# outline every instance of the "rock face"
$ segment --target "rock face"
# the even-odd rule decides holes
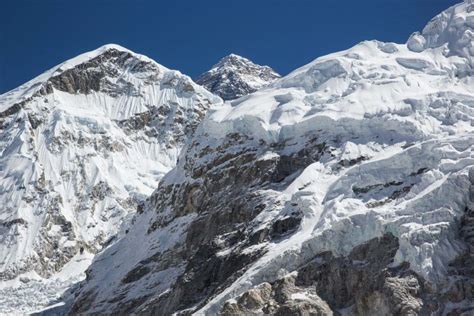
[[[334,315],[329,307],[314,291],[303,289],[295,285],[295,276],[288,276],[272,283],[264,283],[244,293],[235,301],[226,303],[221,313],[223,315],[282,315]]]
[[[268,66],[260,66],[243,57],[233,54],[223,58],[208,71],[203,74],[196,79],[197,83],[203,86],[210,91],[225,100],[232,100],[254,92],[266,86],[281,76]]]
[[[167,174],[136,217],[126,236],[100,254],[89,270],[87,279],[77,291],[71,314],[96,313],[134,313],[146,315],[179,313],[204,315],[315,314],[347,313],[358,315],[398,315],[468,313],[473,309],[472,286],[472,180],[474,140],[472,79],[468,70],[472,64],[471,56],[457,50],[446,53],[446,47],[462,47],[463,36],[455,37],[468,31],[472,4],[466,2],[445,12],[429,23],[441,22],[452,12],[465,18],[450,35],[439,35],[439,42],[413,50],[412,38],[407,45],[365,41],[346,51],[320,58],[248,97],[225,104],[209,113],[183,151],[175,168]]]
[[[271,284],[265,283],[245,292],[237,298],[225,303],[222,311],[222,315],[333,315],[332,311],[345,309],[352,314],[361,315],[416,315],[422,312],[423,304],[422,296],[426,293],[422,279],[408,269],[406,263],[396,267],[389,268],[399,247],[397,238],[389,233],[379,238],[375,238],[354,248],[347,257],[336,257],[330,252],[321,253],[291,274],[275,281]]]
[[[434,18],[423,32],[412,36],[406,44],[363,42],[347,50],[319,58],[255,93],[211,109],[181,151],[177,165],[162,178],[157,188],[140,207],[125,236],[102,251],[87,271],[87,278],[76,289],[69,314],[206,315],[293,315],[427,315],[469,315],[474,311],[472,233],[474,169],[474,96],[472,72],[473,58],[469,50],[462,49],[471,33],[472,2],[466,1]],[[148,117],[118,121],[127,131],[148,126]],[[93,192],[96,197],[108,192],[107,186],[101,185]]]
[[[163,175],[174,166],[182,146],[191,135],[209,107],[222,101],[193,82],[190,78],[166,68],[147,58],[116,45],[107,45],[94,51],[81,55],[54,68],[13,91],[0,96],[0,280],[10,285],[0,289],[2,312],[27,312],[44,304],[72,282],[79,279],[95,253],[121,236],[136,210],[151,193]]]
[[[347,314],[362,315],[469,314],[473,311],[471,262],[472,172],[474,165],[474,94],[470,72],[473,61],[470,55],[445,52],[447,47],[454,44],[461,46],[463,38],[440,38],[438,44],[413,51],[411,45],[373,41],[361,43],[347,50],[319,58],[253,94],[210,110],[181,154],[177,166],[164,176],[157,189],[147,201],[126,236],[100,254],[87,272],[88,277],[77,290],[70,314],[133,313],[141,315],[194,314],[198,315],[235,314]],[[443,21],[448,12],[463,12],[464,22],[456,27],[470,30],[471,3],[465,2],[433,19]]]

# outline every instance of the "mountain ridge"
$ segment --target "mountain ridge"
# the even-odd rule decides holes
[[[0,301],[4,311],[29,311],[35,303],[42,304],[60,294],[60,290],[83,277],[83,272],[93,255],[125,233],[128,222],[165,173],[174,166],[180,150],[210,106],[220,104],[221,100],[193,82],[190,78],[160,65],[150,59],[117,45],[107,45],[64,62],[16,89],[0,96],[0,203],[2,207],[0,222],[3,237],[0,243],[0,276],[7,286],[1,290]],[[42,295],[32,296],[31,301],[17,302],[24,292],[33,292],[39,287],[43,287]],[[70,276],[62,273],[63,269],[70,270]]]
[[[473,120],[472,55],[469,50],[451,48],[462,47],[474,34],[471,30],[472,1],[466,1],[441,13],[427,25],[438,26],[434,35],[426,31],[412,35],[406,44],[366,41],[346,50],[321,57],[256,92],[210,110],[183,152],[176,167],[167,173],[130,230],[130,235],[100,254],[89,270],[89,279],[81,284],[70,314],[110,312],[144,314],[246,315],[266,313],[280,315],[315,312],[326,316],[333,313],[358,314],[398,314],[468,313],[474,309],[471,292],[474,276],[469,266],[473,259],[471,214],[474,200]],[[134,249],[139,240],[141,248],[132,259],[110,272],[112,262],[125,260],[127,252],[122,249]],[[440,39],[432,45],[413,45],[420,36]]]
[[[79,67],[66,68],[42,87],[44,94],[28,97],[30,92],[42,90],[33,83],[5,97],[0,95],[0,106],[16,98],[21,106],[9,107],[0,116],[0,188],[15,188],[13,196],[0,196],[3,205],[21,200],[26,206],[39,200],[50,203],[16,216],[15,205],[0,218],[2,231],[1,254],[19,236],[36,236],[48,246],[36,248],[47,259],[29,261],[46,267],[46,274],[60,270],[46,297],[35,298],[44,286],[33,273],[12,273],[21,285],[13,294],[9,288],[0,287],[0,304],[26,311],[19,298],[30,297],[40,305],[74,283],[63,276],[87,267],[86,278],[60,299],[64,305],[49,312],[74,315],[90,314],[187,315],[285,315],[314,313],[319,315],[434,314],[468,314],[474,311],[474,269],[474,93],[472,72],[474,63],[474,1],[467,0],[436,15],[421,32],[414,32],[404,44],[364,41],[348,49],[320,57],[281,78],[267,82],[252,93],[217,76],[210,80],[244,93],[225,102],[179,73],[158,67],[109,45],[107,57],[94,57]],[[234,54],[217,63],[214,68],[237,72],[249,62]],[[80,209],[71,215],[60,208],[78,196]],[[58,173],[46,171],[62,165],[72,157],[76,160]],[[76,238],[80,231],[101,241]],[[24,229],[40,228],[40,234],[24,233]],[[134,200],[122,205],[124,196]],[[35,222],[27,214],[42,218]],[[61,187],[81,189],[61,191]],[[105,225],[99,230],[89,225]]]

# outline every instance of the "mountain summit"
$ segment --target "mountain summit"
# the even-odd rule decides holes
[[[333,315],[467,315],[473,313],[474,260],[474,94],[469,43],[461,40],[471,36],[472,2],[465,2],[442,13],[420,35],[426,40],[419,49],[414,49],[413,40],[406,44],[365,41],[343,51],[320,57],[254,93],[211,109],[184,149],[176,166],[164,176],[125,237],[101,253],[88,270],[88,278],[77,292],[71,310],[72,315],[107,313],[149,315],[195,314],[200,315]],[[224,60],[216,70],[229,64]]]
[[[197,78],[196,83],[200,84],[213,93],[219,96],[225,100],[232,100],[256,91],[281,77],[271,67],[258,65],[243,57],[234,54],[230,54],[222,59],[208,71]]]
[[[152,193],[161,177],[175,165],[181,148],[212,104],[221,103],[220,99],[177,71],[171,70],[142,55],[134,53],[117,45],[106,45],[95,50],[66,61],[16,89],[0,96],[0,280],[6,283],[0,289],[0,305],[3,312],[26,312],[49,301],[63,289],[79,279],[95,253],[124,234],[132,216],[148,196]]]
[[[474,308],[474,141],[473,0],[469,0],[443,11],[404,44],[366,40],[346,50],[322,56],[279,79],[275,72],[235,55],[227,56],[198,81],[231,102],[225,102],[182,74],[159,65],[145,57],[111,45],[65,63],[0,98],[0,305],[4,313],[25,312],[14,304],[39,305],[72,284],[71,278],[86,270],[87,278],[69,290],[49,311],[53,314],[86,315],[360,315],[473,315]]]

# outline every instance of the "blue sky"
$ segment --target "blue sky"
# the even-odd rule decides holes
[[[0,0],[0,94],[10,90],[63,61],[107,43],[116,43],[148,56],[167,67],[178,70],[193,77],[208,69],[222,57],[233,52],[249,58],[258,63],[270,65],[283,75],[322,55],[347,48],[363,40],[374,39],[385,41],[404,42],[413,31],[420,30],[435,14],[462,0],[325,0],[180,0],[155,1],[137,0],[84,0],[78,1],[56,0]]]

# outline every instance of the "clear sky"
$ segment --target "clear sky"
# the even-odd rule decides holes
[[[10,90],[63,61],[107,43],[116,43],[152,58],[163,65],[194,77],[207,70],[222,57],[230,53],[235,53],[251,59],[255,62],[269,65],[282,74],[286,74],[292,70],[322,55],[347,48],[363,40],[375,39],[403,43],[412,32],[419,30],[436,14],[461,0],[241,0],[154,0],[82,0],[78,1],[58,0],[0,0],[0,94]]]

